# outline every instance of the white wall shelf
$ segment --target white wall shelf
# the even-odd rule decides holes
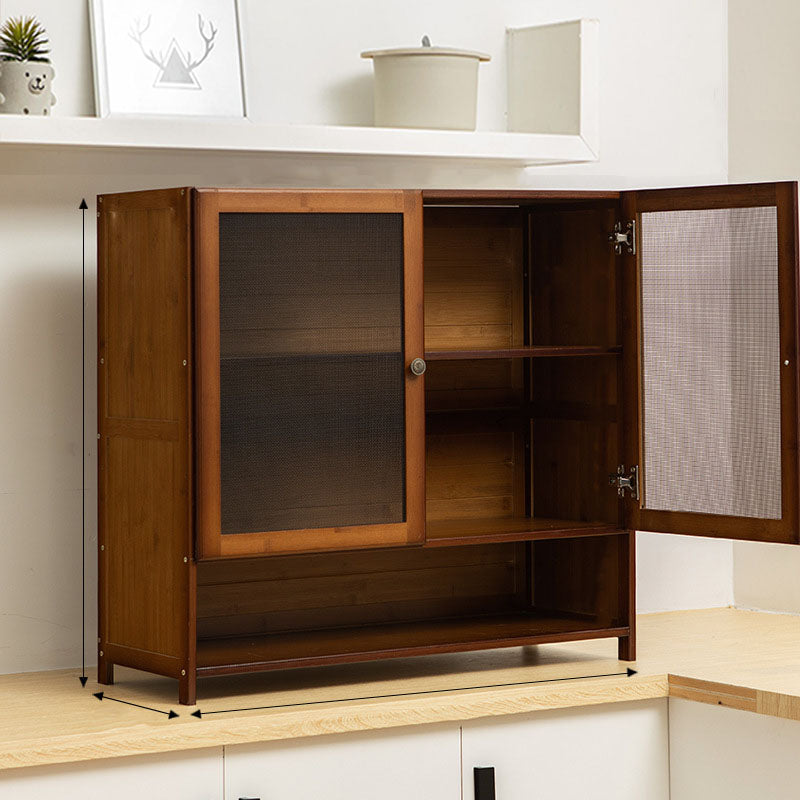
[[[63,149],[249,154],[301,156],[312,155],[421,159],[492,164],[514,167],[595,162],[598,158],[599,99],[597,78],[599,63],[597,20],[581,19],[559,23],[506,30],[508,57],[506,110],[497,104],[490,126],[496,130],[462,131],[385,128],[331,124],[301,124],[263,121],[256,112],[256,122],[239,119],[227,120],[178,117],[114,117],[60,116],[57,108],[55,117],[0,116],[0,148]]]
[[[110,149],[310,155],[370,156],[451,159],[500,163],[515,166],[592,162],[598,155],[581,135],[566,134],[513,133],[478,131],[474,132],[315,125],[255,124],[245,120],[224,121],[177,118],[31,118],[8,115],[0,118],[0,143],[1,147]]]
[[[518,132],[554,133],[580,135],[597,154],[599,138],[599,22],[595,19],[579,19],[555,24],[507,29],[508,53],[508,130]]]

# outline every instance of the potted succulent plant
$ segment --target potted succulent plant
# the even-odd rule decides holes
[[[0,113],[35,115],[48,115],[55,100],[51,88],[55,72],[49,61],[49,43],[45,29],[35,17],[9,18],[0,29]]]

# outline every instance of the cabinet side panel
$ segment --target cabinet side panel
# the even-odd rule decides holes
[[[627,584],[628,572],[625,556],[628,552],[628,534],[609,536],[539,541],[532,544],[533,603],[541,609],[593,620],[596,625],[607,627],[629,626],[627,596],[620,587]]]
[[[189,197],[189,191],[179,189],[105,196],[100,199],[98,278],[99,574],[100,662],[125,664],[177,676],[194,661],[191,457],[191,387]]]
[[[607,240],[619,213],[616,204],[610,202],[606,207],[574,209],[536,209],[532,212],[530,241],[533,345],[589,345],[612,346],[622,344],[618,328],[617,295],[618,260]]]

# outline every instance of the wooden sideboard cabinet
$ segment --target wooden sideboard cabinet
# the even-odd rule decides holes
[[[198,676],[602,637],[619,637],[621,659],[635,658],[634,530],[798,543],[797,188],[791,183],[624,192],[243,190],[181,188],[101,196],[99,208],[99,680],[111,684],[114,663],[178,678],[181,703],[194,703]]]

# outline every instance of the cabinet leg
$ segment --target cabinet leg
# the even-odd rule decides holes
[[[179,703],[183,705],[196,705],[196,673],[193,671],[187,671],[187,674],[179,677]]]
[[[102,685],[114,685],[114,664],[101,657],[98,662],[98,683]]]
[[[622,661],[636,661],[636,642],[634,636],[625,636],[618,639],[618,659]]]

